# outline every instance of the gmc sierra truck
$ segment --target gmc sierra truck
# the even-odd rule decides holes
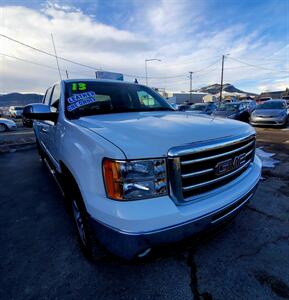
[[[255,154],[255,131],[250,125],[237,121],[176,111],[158,94],[146,86],[118,81],[77,79],[78,80],[63,80],[48,88],[42,103],[27,105],[24,110],[24,117],[34,120],[33,124],[39,153],[59,183],[71,208],[82,248],[93,257],[99,242],[116,255],[128,259],[146,256],[155,245],[175,242],[209,229],[234,217],[253,196],[261,174],[261,162]]]

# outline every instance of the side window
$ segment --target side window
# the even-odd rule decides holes
[[[57,111],[58,109],[60,98],[60,86],[57,84],[56,84],[53,89],[52,98],[51,96],[50,106],[54,107]]]
[[[49,88],[46,92],[46,93],[43,100],[43,104],[49,105],[50,98],[52,90],[52,88]]]
[[[145,91],[137,91],[137,93],[141,106],[147,107],[158,108],[156,107],[161,107],[161,105],[153,96],[149,94]]]

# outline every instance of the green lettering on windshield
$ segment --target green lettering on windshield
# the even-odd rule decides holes
[[[78,83],[72,83],[72,91],[85,91],[86,89],[86,83],[82,83],[80,82]]]

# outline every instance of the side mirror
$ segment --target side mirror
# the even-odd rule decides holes
[[[37,103],[33,103],[35,104],[30,104],[25,106],[23,110],[23,116],[28,119],[37,120],[47,120],[51,121],[56,122],[58,117],[58,113],[57,112],[53,112],[50,106],[43,104]]]

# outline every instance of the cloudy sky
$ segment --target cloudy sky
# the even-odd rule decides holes
[[[149,85],[173,91],[188,91],[189,87],[188,71],[193,71],[193,88],[197,88],[220,81],[221,61],[222,54],[226,54],[224,80],[244,90],[254,92],[283,89],[289,85],[289,0],[246,0],[240,1],[218,0],[109,0],[48,1],[16,0],[0,0],[0,86],[0,93],[15,91],[28,92],[43,92],[46,87],[59,79],[55,58],[38,52],[8,39],[8,37],[53,54],[53,45],[51,39],[51,33],[53,34],[58,56],[89,66],[90,68],[74,64],[61,60],[59,62],[63,78],[67,69],[70,78],[94,78],[94,69],[120,72],[125,74],[125,79],[131,81],[138,77],[139,82],[145,83],[145,72],[144,63],[145,59],[156,58],[162,60],[148,63]]]

